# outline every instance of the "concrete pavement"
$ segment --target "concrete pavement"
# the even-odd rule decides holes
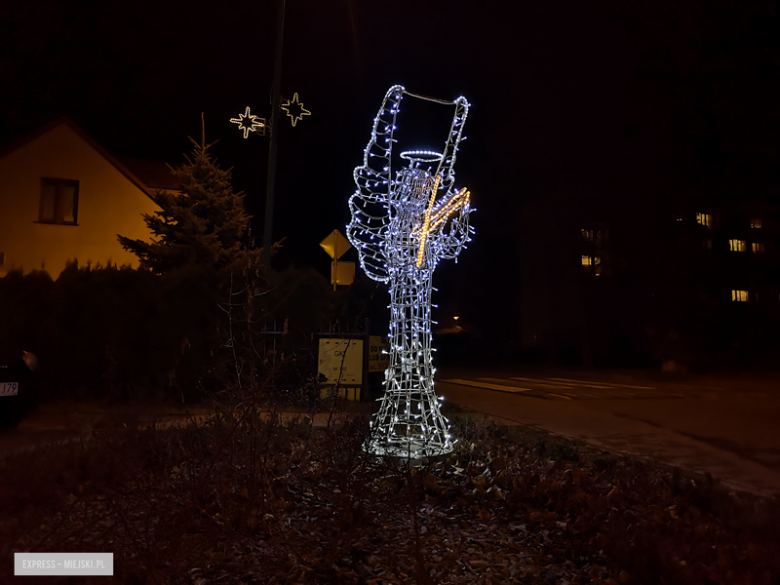
[[[774,380],[746,381],[718,379],[694,379],[670,382],[648,379],[625,377],[618,379],[608,376],[554,373],[514,375],[510,372],[488,375],[484,372],[459,372],[453,376],[444,375],[437,382],[437,392],[456,404],[502,423],[531,425],[565,437],[582,440],[609,451],[651,458],[694,472],[709,473],[728,487],[764,496],[780,495],[780,390]]]

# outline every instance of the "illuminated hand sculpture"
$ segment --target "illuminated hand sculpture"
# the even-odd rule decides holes
[[[431,360],[431,308],[432,274],[439,260],[456,258],[470,236],[469,215],[471,211],[468,190],[455,190],[453,169],[469,105],[463,96],[452,102],[412,94],[395,85],[387,92],[374,124],[371,138],[365,150],[363,165],[356,168],[354,174],[357,190],[349,200],[352,219],[347,229],[348,237],[359,253],[361,266],[371,279],[389,283],[391,300],[390,347],[390,362],[385,374],[385,391],[379,411],[371,422],[371,434],[365,446],[367,451],[377,455],[410,459],[435,456],[452,452],[453,444],[448,423],[440,411],[434,388],[434,370]],[[392,175],[392,155],[396,118],[404,95],[454,107],[455,111],[443,153],[424,151],[409,151],[399,154],[409,165]]]

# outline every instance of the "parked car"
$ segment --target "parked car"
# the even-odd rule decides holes
[[[37,406],[38,386],[35,372],[38,368],[38,359],[32,352],[16,350],[5,347],[0,347],[0,426],[11,426],[17,424]]]

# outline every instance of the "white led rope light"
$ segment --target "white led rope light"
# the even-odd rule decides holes
[[[439,260],[456,258],[474,230],[469,226],[470,200],[467,189],[457,190],[454,186],[454,165],[469,105],[463,96],[451,102],[409,93],[401,86],[393,86],[387,93],[374,121],[371,137],[364,151],[363,164],[354,170],[357,189],[350,199],[351,222],[347,227],[348,238],[358,251],[361,266],[371,279],[389,283],[391,320],[389,333],[390,363],[385,373],[385,389],[378,412],[371,421],[371,433],[363,448],[372,454],[410,459],[430,457],[452,452],[454,443],[447,419],[441,414],[434,388],[435,370],[432,366],[431,327],[432,274]],[[399,156],[410,164],[392,175],[392,153],[396,120],[404,95],[456,107],[443,153],[422,150],[402,152]]]
[[[443,159],[443,155],[434,151],[420,150],[416,150],[414,151],[406,151],[401,153],[400,157],[406,160],[422,162],[440,161]]]

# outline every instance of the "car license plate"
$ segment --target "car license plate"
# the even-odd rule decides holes
[[[18,395],[18,391],[19,383],[17,382],[8,382],[4,383],[0,383],[0,396],[7,396]]]

